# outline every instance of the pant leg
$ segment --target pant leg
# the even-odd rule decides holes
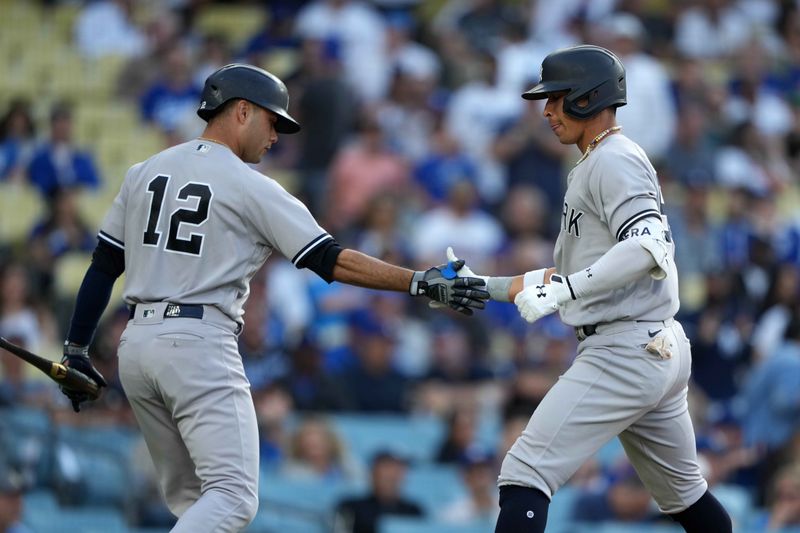
[[[680,325],[675,322],[669,336],[673,349],[673,357],[680,366],[676,381],[672,389],[668,391],[661,402],[619,436],[627,455],[642,481],[654,497],[661,511],[665,513],[676,513],[682,511],[700,499],[707,489],[707,483],[702,476],[697,460],[695,435],[688,409],[687,397],[691,360],[690,346]]]
[[[201,482],[195,473],[195,466],[169,410],[165,407],[160,395],[142,372],[140,366],[141,358],[131,351],[127,340],[124,336],[119,351],[119,369],[120,379],[154,464],[160,490],[169,509],[175,516],[179,516],[201,496]]]
[[[154,385],[179,434],[193,466],[193,471],[200,482],[200,493],[180,514],[173,532],[240,532],[254,517],[258,504],[258,438],[255,411],[233,333],[195,319],[171,319],[158,326],[139,326],[145,339],[140,345],[142,371]],[[165,470],[162,490],[173,489],[173,494],[165,496],[168,501],[185,492],[183,488],[175,491],[175,485],[180,483],[180,475]]]
[[[578,356],[573,364],[559,379],[536,409],[522,434],[510,449],[503,462],[498,482],[500,486],[509,484],[533,487],[550,496],[570,478],[578,468],[583,463],[605,444],[632,424],[657,403],[672,373],[646,355],[641,347],[635,348],[631,336],[632,332],[619,331],[608,335],[593,335],[580,343]]]

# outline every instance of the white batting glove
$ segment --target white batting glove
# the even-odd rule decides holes
[[[522,317],[527,321],[531,323],[558,310],[560,305],[569,300],[574,299],[572,293],[567,284],[562,277],[554,274],[548,284],[541,284],[528,286],[517,294],[514,301]]]
[[[483,279],[488,283],[488,276],[481,276],[474,273],[465,263],[463,267],[455,271],[458,277],[471,277]],[[446,250],[446,257],[448,262],[453,264],[460,260],[455,254],[452,247],[448,246]],[[446,305],[436,301],[430,301],[428,304],[430,308],[435,309],[446,307]]]

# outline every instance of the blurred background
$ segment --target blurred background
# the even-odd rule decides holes
[[[541,116],[540,102],[525,102],[519,95],[538,80],[540,62],[549,51],[579,43],[601,44],[617,52],[627,67],[628,101],[617,115],[625,134],[645,147],[659,174],[677,247],[683,323],[692,342],[694,360],[690,402],[704,474],[741,532],[800,531],[800,194],[800,11],[797,0],[372,0],[285,0],[222,2],[198,0],[0,0],[0,335],[57,359],[80,281],[94,249],[96,231],[129,166],[203,131],[195,112],[204,78],[232,60],[260,65],[281,77],[290,88],[292,113],[303,125],[301,134],[283,137],[257,168],[299,196],[341,244],[416,269],[442,263],[447,244],[478,273],[509,275],[551,265],[566,175],[580,154],[558,144]],[[252,387],[261,436],[261,509],[249,532],[447,533],[492,531],[498,509],[495,481],[501,459],[547,390],[570,364],[577,345],[573,333],[554,315],[528,326],[512,305],[495,302],[472,319],[434,310],[403,294],[381,293],[323,281],[275,256],[254,279],[239,346]],[[9,354],[0,355],[0,532],[165,532],[175,523],[158,494],[150,461],[116,375],[116,343],[127,322],[120,282],[92,346],[93,358],[111,385],[102,398],[76,416],[53,384]],[[589,461],[552,500],[548,532],[678,532],[662,518],[614,440]]]

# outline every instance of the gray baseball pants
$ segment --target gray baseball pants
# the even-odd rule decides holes
[[[689,507],[705,493],[707,486],[697,462],[695,436],[688,410],[687,388],[691,367],[690,344],[680,324],[672,319],[658,322],[621,321],[598,326],[597,332],[580,342],[576,359],[547,394],[532,416],[527,426],[505,457],[499,477],[499,485],[518,485],[536,488],[551,497],[574,473],[581,465],[611,439],[618,436],[630,461],[663,513],[677,513]],[[645,346],[658,335],[664,335],[672,353],[670,358],[661,358],[645,350]]]
[[[172,531],[176,533],[216,533],[241,531],[251,522],[258,508],[259,451],[257,422],[249,387],[237,346],[237,324],[213,306],[204,306],[203,318],[163,318],[167,303],[137,304],[135,314],[122,334],[118,353],[120,378],[154,463],[162,493],[169,508],[179,519]]]

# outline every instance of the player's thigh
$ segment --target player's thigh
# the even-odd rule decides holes
[[[195,472],[195,467],[170,411],[164,404],[157,387],[150,377],[151,365],[160,359],[153,351],[154,347],[150,335],[152,328],[140,328],[126,331],[119,349],[119,369],[120,379],[152,459],[160,488],[171,511],[178,516],[200,497],[200,481]]]
[[[707,484],[702,475],[697,460],[695,436],[686,401],[686,389],[658,409],[646,414],[619,436],[628,457],[645,485],[653,496],[662,512],[670,513],[680,512],[698,500],[707,489]]]
[[[582,353],[551,389],[537,408],[522,434],[512,446],[504,460],[498,484],[513,484],[536,487],[550,496],[571,477],[578,468],[602,446],[621,432],[640,416],[645,408],[641,402],[632,401],[623,389],[623,382],[629,378],[621,369],[614,354],[602,348]]]
[[[221,329],[207,326],[196,320],[193,328],[161,336],[172,348],[172,361],[160,379],[169,397],[168,404],[201,480],[204,492],[211,485],[227,485],[230,490],[256,493],[258,477],[258,433],[256,417],[248,381],[245,375],[234,334]]]

